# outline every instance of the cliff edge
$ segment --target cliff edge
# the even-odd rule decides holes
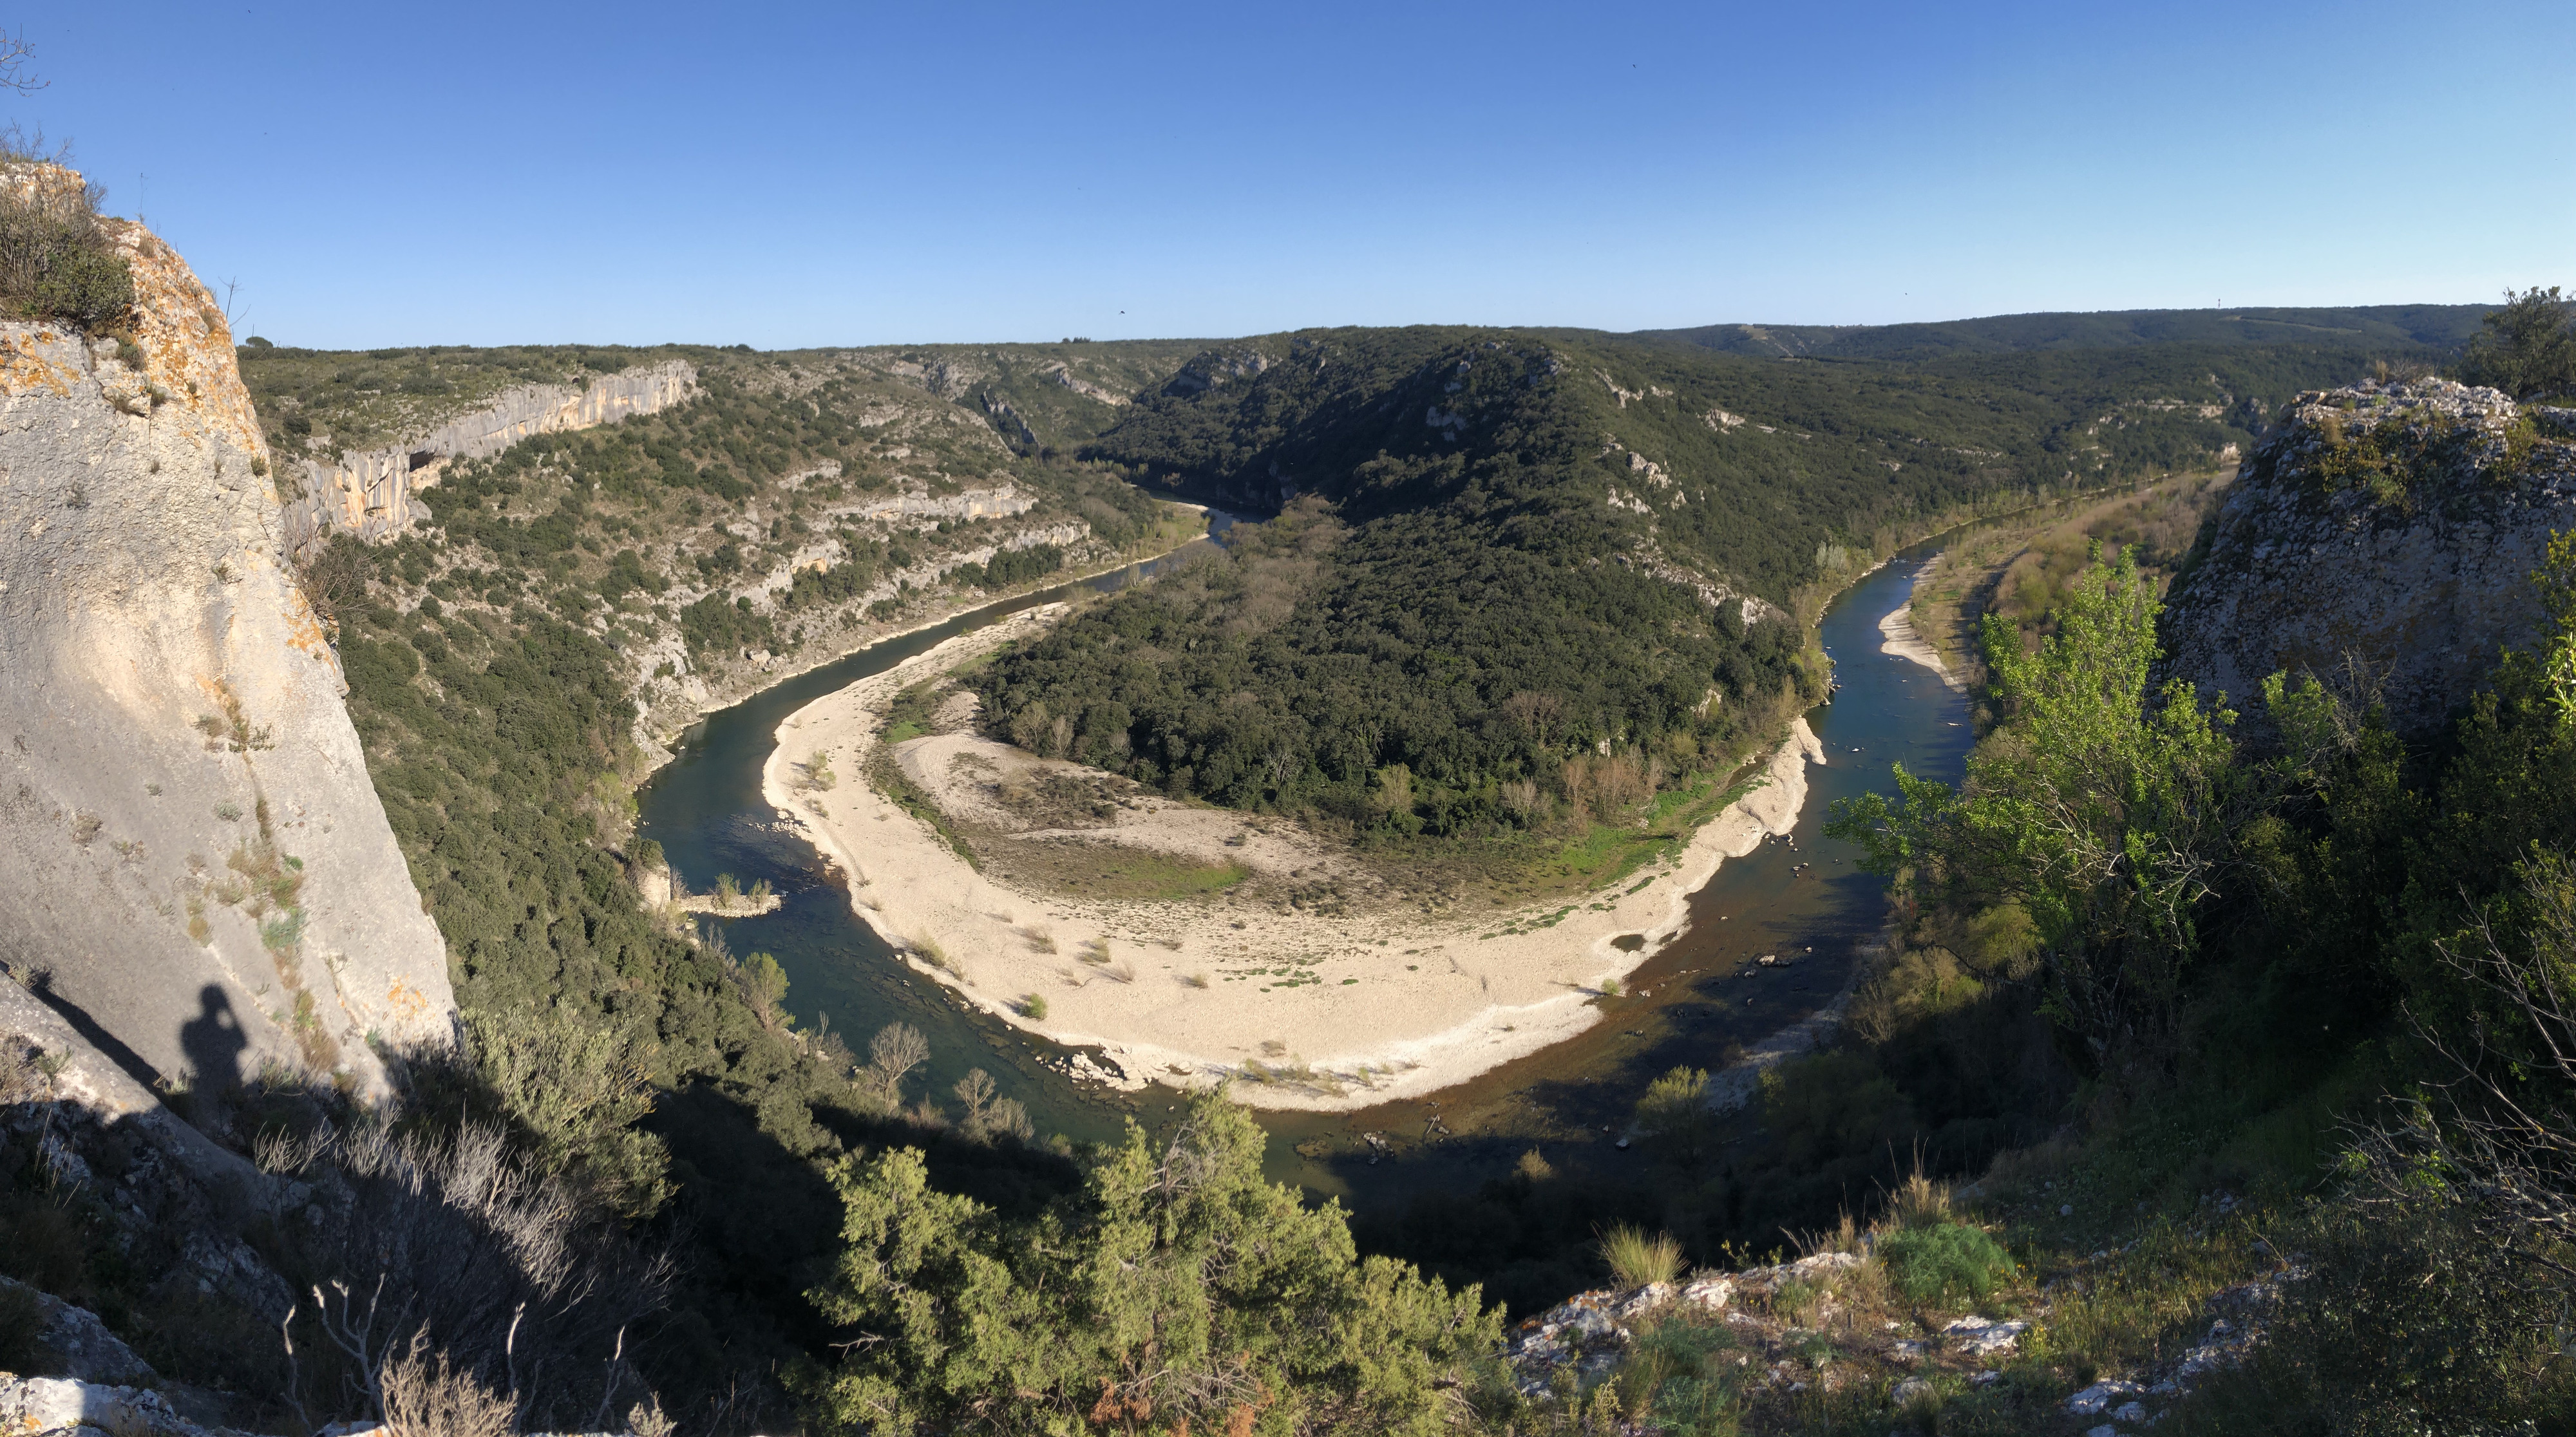
[[[415,890],[374,791],[341,696],[346,687],[325,629],[281,564],[281,505],[223,315],[183,260],[138,223],[100,222],[132,270],[136,300],[121,333],[92,335],[45,323],[0,322],[0,961],[103,1056],[160,1089],[227,1087],[279,1069],[373,1093],[387,1080],[379,1050],[453,1043],[453,1003],[442,939]]]
[[[2436,731],[2467,701],[2502,649],[2532,644],[2545,620],[2528,576],[2542,564],[2552,532],[2576,527],[2576,411],[2519,405],[2498,390],[2427,380],[2303,393],[2245,465],[2169,601],[2164,631],[2167,671],[2242,702],[2276,669],[2332,676],[2354,665],[2377,685],[2393,726],[2412,737]]]

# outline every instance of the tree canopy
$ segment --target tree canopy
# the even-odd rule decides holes
[[[932,1189],[921,1152],[907,1148],[841,1159],[832,1172],[845,1209],[843,1254],[813,1300],[849,1332],[847,1357],[813,1394],[827,1420],[886,1437],[917,1432],[1070,1433],[1096,1430],[1427,1433],[1441,1428],[1464,1364],[1500,1343],[1500,1321],[1472,1287],[1456,1293],[1385,1257],[1359,1258],[1338,1204],[1308,1209],[1293,1188],[1261,1178],[1263,1135],[1246,1110],[1215,1090],[1194,1096],[1168,1136],[1152,1137],[1130,1120],[1125,1140],[1089,1159],[1082,1189],[1028,1220],[1007,1221],[979,1203]]]

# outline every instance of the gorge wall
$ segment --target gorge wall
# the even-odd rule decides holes
[[[435,482],[442,466],[452,459],[488,457],[534,435],[582,429],[683,404],[697,392],[697,372],[690,364],[675,360],[593,378],[581,385],[553,384],[523,385],[507,390],[489,404],[448,420],[400,444],[364,452],[343,452],[334,466],[311,460],[298,461],[287,487],[292,495],[283,514],[288,551],[340,531],[372,541],[398,534],[429,514],[413,497],[415,490]]]
[[[2430,380],[2303,393],[2243,468],[2169,602],[2164,628],[2168,671],[2243,703],[2274,670],[2329,678],[2357,671],[2376,687],[2396,728],[2415,737],[2437,731],[2470,696],[2504,647],[2526,647],[2540,638],[2545,618],[2529,576],[2542,565],[2552,533],[2576,526],[2576,411],[2519,405],[2496,390]]]
[[[326,632],[283,566],[284,513],[222,314],[182,259],[137,223],[103,222],[136,280],[129,341],[39,323],[0,323],[0,962],[93,1050],[143,1084],[220,1090],[270,1070],[382,1091],[386,1050],[453,1043],[454,1011],[444,947],[396,847],[342,700],[345,683]]]

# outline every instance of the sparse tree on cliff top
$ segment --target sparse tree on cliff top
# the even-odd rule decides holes
[[[2517,296],[2508,291],[2506,305],[2484,317],[2485,330],[2472,338],[2457,374],[2462,381],[2501,389],[2519,400],[2576,393],[2576,301],[2562,297],[2559,286],[2544,289],[2534,287]]]

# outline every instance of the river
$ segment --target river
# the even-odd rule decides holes
[[[1263,1113],[1272,1175],[1363,1209],[1429,1186],[1468,1185],[1502,1173],[1532,1145],[1589,1164],[1620,1161],[1614,1138],[1643,1084],[1674,1064],[1720,1068],[1731,1045],[1751,1045],[1812,1013],[1839,993],[1884,920],[1880,884],[1853,868],[1856,852],[1820,833],[1832,801],[1890,789],[1889,764],[1941,779],[1956,777],[1970,741],[1967,703],[1926,667],[1882,653],[1879,619],[1905,601],[1914,575],[1944,539],[1911,548],[1840,595],[1822,617],[1821,641],[1835,661],[1839,692],[1808,716],[1827,752],[1790,841],[1727,862],[1691,900],[1691,927],[1640,967],[1607,1019],[1582,1035],[1427,1098],[1337,1114]],[[847,655],[710,715],[682,736],[675,758],[640,792],[640,835],[660,841],[676,874],[695,892],[711,889],[718,874],[770,882],[784,903],[768,915],[724,920],[733,951],[772,953],[790,978],[787,1006],[802,1025],[826,1025],[863,1055],[868,1037],[888,1022],[910,1022],[928,1037],[934,1058],[907,1091],[941,1096],[970,1069],[983,1068],[1027,1107],[1038,1130],[1084,1142],[1115,1138],[1130,1115],[1151,1126],[1175,1107],[1168,1089],[1126,1095],[1074,1083],[1046,1064],[1064,1053],[950,997],[941,986],[911,975],[862,921],[814,851],[762,799],[760,777],[778,725],[799,707],[952,637],[1037,605],[1118,589],[1205,550],[1206,539],[1162,559],[1003,601]],[[1738,976],[1761,953],[1790,961]]]

